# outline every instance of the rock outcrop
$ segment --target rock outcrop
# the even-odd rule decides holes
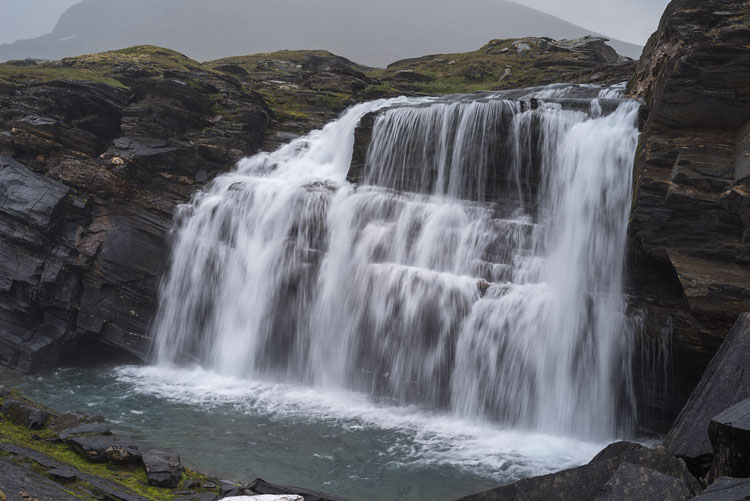
[[[672,453],[687,460],[697,473],[703,471],[710,465],[713,451],[708,432],[709,424],[714,417],[741,401],[750,397],[750,374],[748,370],[750,358],[750,314],[744,313],[738,320],[720,349],[707,368],[700,382],[691,395],[687,403],[678,417],[665,440],[665,445]]]
[[[714,455],[709,480],[725,477],[746,478],[750,477],[750,399],[741,402],[719,414],[712,419],[709,426],[709,434],[714,451]]]
[[[109,352],[142,360],[147,348],[147,331],[155,311],[157,287],[168,252],[167,238],[175,205],[186,201],[200,185],[260,147],[271,113],[260,96],[245,89],[235,78],[200,68],[199,64],[171,51],[149,47],[138,48],[63,61],[55,71],[91,81],[51,80],[32,71],[23,78],[0,80],[0,364],[30,372],[68,360],[82,363],[94,352],[93,361],[105,360]]]
[[[610,445],[587,465],[549,475],[522,480],[513,484],[482,493],[465,497],[461,501],[505,501],[533,499],[537,500],[588,500],[663,499],[686,500],[699,493],[701,488],[698,480],[691,475],[683,461],[674,457],[664,448],[650,449],[636,444],[619,443]]]
[[[750,119],[750,21],[747,4],[744,0],[674,0],[667,8],[657,32],[649,40],[629,88],[632,95],[646,100],[642,111],[643,133],[635,167],[635,194],[630,231],[633,251],[631,290],[634,306],[645,312],[646,329],[652,336],[667,330],[673,331],[673,381],[668,406],[677,411],[739,314],[750,309],[750,187],[747,176],[748,126]]]

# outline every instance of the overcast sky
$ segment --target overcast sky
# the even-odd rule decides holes
[[[517,2],[561,18],[585,28],[595,31],[626,42],[644,45],[650,36],[656,29],[662,14],[670,0],[515,0]]]
[[[644,45],[650,34],[655,31],[660,17],[669,0],[515,0],[523,4],[551,14],[588,29],[628,42]],[[0,43],[10,43],[19,39],[36,37],[50,32],[61,14],[79,0],[0,0]],[[460,6],[460,0],[456,0],[456,5]]]

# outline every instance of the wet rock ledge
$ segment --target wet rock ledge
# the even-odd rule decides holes
[[[304,501],[345,501],[341,498],[301,488],[281,486],[257,479],[249,483],[224,481],[195,472],[182,465],[178,454],[113,433],[103,417],[84,412],[57,413],[23,397],[15,391],[0,390],[0,500],[74,501],[78,499],[140,501],[153,500],[212,501],[234,496],[253,496],[267,494],[290,494],[290,499]]]

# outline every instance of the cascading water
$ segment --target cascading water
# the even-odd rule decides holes
[[[413,404],[449,415],[551,434],[597,440],[614,436],[632,415],[630,379],[631,347],[622,283],[636,128],[637,103],[621,99],[617,90],[557,87],[539,91],[437,99],[397,99],[354,106],[335,122],[276,151],[243,160],[235,171],[220,177],[178,213],[171,267],[162,287],[154,352],[159,364],[194,363],[229,376],[352,390],[374,396],[384,405]],[[356,185],[348,182],[356,126],[363,116],[376,112],[368,154]]]

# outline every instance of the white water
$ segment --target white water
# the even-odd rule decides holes
[[[467,454],[467,464],[492,455],[546,458],[557,454],[560,468],[591,452],[579,441],[604,441],[628,428],[632,414],[630,371],[632,343],[621,289],[633,157],[636,143],[636,102],[621,101],[615,112],[606,114],[594,88],[586,111],[571,111],[556,103],[541,103],[537,109],[492,95],[480,99],[379,101],[354,107],[332,124],[275,152],[243,160],[235,171],[221,177],[178,214],[171,268],[163,284],[154,351],[162,371],[190,361],[224,377],[229,389],[247,388],[239,397],[313,416],[348,412],[374,426],[393,426],[444,433],[440,447]],[[376,121],[362,187],[347,182],[355,125],[366,113],[389,107]],[[167,386],[164,397],[203,400],[192,384]],[[559,87],[534,93],[534,98],[558,100],[568,92]],[[432,413],[428,421],[403,419],[416,408]],[[178,381],[206,376],[177,370],[172,376]],[[564,450],[578,443],[574,460]],[[341,398],[333,405],[325,397],[333,392]]]

